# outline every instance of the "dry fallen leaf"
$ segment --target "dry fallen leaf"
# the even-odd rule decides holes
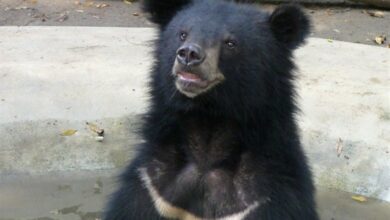
[[[352,196],[351,198],[356,201],[359,202],[367,202],[367,198],[363,196]]]
[[[339,157],[341,155],[343,148],[343,141],[340,137],[337,141],[336,148],[337,156]]]
[[[92,123],[86,122],[86,123],[91,131],[92,131],[100,136],[104,136],[104,129],[103,129]]]
[[[21,7],[10,8],[8,7],[4,9],[5,11],[14,10],[32,10],[33,8],[25,6],[21,6]]]
[[[99,8],[104,8],[109,6],[109,4],[103,3],[99,4],[98,4],[94,7]]]
[[[131,4],[135,1],[133,0],[123,0],[124,3],[129,4]]]
[[[326,11],[327,15],[333,15],[334,13],[334,11],[330,9],[327,9]]]
[[[375,40],[375,43],[379,44],[377,45],[382,45],[386,40],[386,36],[382,35],[375,37],[374,42]]]
[[[367,11],[367,15],[368,14],[373,17],[383,18],[384,16],[384,12],[380,11]]]
[[[73,129],[69,129],[64,131],[61,133],[61,136],[71,136],[73,135],[78,131]]]
[[[92,1],[88,1],[84,3],[84,5],[85,7],[89,7],[94,6],[94,2]]]
[[[95,140],[99,142],[103,142],[104,141],[104,137],[102,136],[97,136],[96,135]]]
[[[56,21],[61,22],[63,22],[68,19],[68,13],[66,12],[62,13],[60,15],[56,20]]]
[[[102,181],[98,178],[94,185],[94,193],[96,194],[100,194],[102,190],[103,185]]]
[[[131,15],[135,16],[139,16],[139,13],[135,12]]]
[[[55,215],[59,215],[60,213],[58,209],[50,211],[50,214]]]

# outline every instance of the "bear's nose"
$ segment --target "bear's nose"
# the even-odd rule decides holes
[[[197,65],[203,62],[205,58],[205,54],[202,49],[198,45],[194,44],[188,44],[184,45],[177,50],[177,58],[178,62],[184,65],[190,66]]]

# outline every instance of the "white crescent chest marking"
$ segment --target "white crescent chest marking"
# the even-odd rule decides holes
[[[174,206],[164,199],[158,192],[152,184],[152,182],[147,172],[147,168],[140,168],[139,171],[140,177],[150,196],[154,203],[156,209],[160,215],[166,218],[176,219],[183,220],[243,220],[254,210],[260,205],[259,202],[255,202],[249,206],[244,210],[240,212],[223,217],[212,219],[203,218],[195,215],[181,208]]]

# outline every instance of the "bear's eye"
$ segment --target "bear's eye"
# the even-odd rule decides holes
[[[226,48],[233,49],[236,47],[236,42],[232,40],[227,40],[225,43],[225,45],[228,47]]]
[[[187,37],[187,33],[185,32],[181,32],[180,35],[180,39],[181,41],[185,41]]]

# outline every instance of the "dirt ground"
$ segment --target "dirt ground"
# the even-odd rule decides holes
[[[106,26],[129,27],[150,27],[154,25],[146,20],[146,15],[141,13],[139,4],[133,0],[119,0],[103,1],[81,0],[0,0],[0,26],[7,26],[11,25],[22,26],[32,25],[39,26]],[[386,11],[372,8],[357,7],[349,6],[328,6],[324,7],[314,6],[305,6],[305,10],[311,17],[313,21],[313,31],[312,36],[331,40],[337,40],[358,43],[381,46],[390,48],[390,11]],[[375,42],[375,38],[380,36],[389,38],[379,45]],[[270,11],[276,5],[260,5],[266,10]]]

